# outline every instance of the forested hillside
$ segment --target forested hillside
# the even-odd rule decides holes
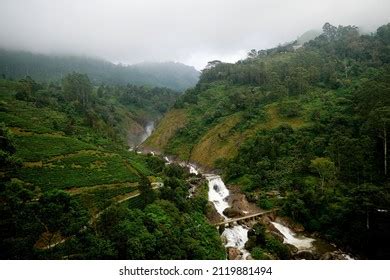
[[[246,59],[233,64],[212,61],[203,71],[195,88],[188,90],[176,103],[173,109],[161,120],[154,133],[144,145],[192,161],[209,168],[217,168],[221,170],[230,184],[238,184],[251,200],[263,208],[281,207],[286,215],[303,224],[308,230],[320,232],[326,238],[360,252],[368,253],[370,247],[387,248],[386,238],[375,236],[375,222],[370,226],[370,220],[379,219],[377,215],[385,215],[390,207],[390,190],[388,180],[388,136],[390,109],[390,24],[384,25],[371,35],[361,35],[355,26],[333,26],[326,23],[321,35],[300,47],[292,44],[265,50],[252,50]]]
[[[161,159],[128,151],[126,143],[127,134],[134,134],[145,118],[164,113],[173,103],[179,93],[163,88],[152,88],[133,86],[108,86],[94,87],[86,75],[73,73],[64,77],[60,84],[41,84],[28,77],[18,81],[0,79],[0,259],[7,259],[219,259],[223,258],[225,253],[216,229],[207,223],[204,214],[207,202],[205,196],[187,201],[189,172],[178,166],[166,166]]]
[[[38,81],[55,82],[59,82],[67,73],[76,72],[87,74],[93,84],[98,85],[104,84],[111,85],[124,85],[131,84],[140,86],[144,85],[158,87],[165,87],[180,91],[186,89],[195,85],[198,80],[199,72],[192,67],[179,63],[168,62],[162,63],[142,63],[128,66],[122,65],[116,65],[110,62],[99,59],[86,57],[74,56],[46,55],[20,51],[13,51],[0,49],[0,75],[7,78],[20,79],[29,76]]]

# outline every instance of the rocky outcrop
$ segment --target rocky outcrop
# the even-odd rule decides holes
[[[211,202],[208,202],[207,206],[206,207],[206,216],[209,222],[213,224],[220,222],[221,222],[224,220],[220,214],[217,211]]]
[[[242,259],[242,252],[237,248],[232,247],[228,247],[227,250],[228,259],[231,260],[238,260]]]
[[[229,207],[225,209],[224,209],[223,213],[226,217],[231,218],[235,218],[243,216],[244,214],[243,212],[235,207]]]
[[[301,250],[303,251],[299,251],[294,254],[293,255],[293,259],[300,260],[300,259],[309,260],[317,260],[319,259],[319,255],[315,252],[310,250]]]

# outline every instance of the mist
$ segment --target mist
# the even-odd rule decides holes
[[[374,31],[377,27],[390,21],[390,2],[386,0],[354,1],[350,0],[342,1],[333,0],[319,1],[299,0],[295,1],[231,0],[167,0],[163,1],[151,0],[99,0],[95,1],[59,0],[0,0],[0,48],[23,50],[47,54],[61,54],[82,55],[102,58],[115,63],[132,64],[148,61],[178,61],[202,69],[209,60],[218,59],[228,62],[233,62],[245,57],[247,51],[253,48],[259,49],[270,48],[282,43],[294,40],[303,33],[311,29],[320,29],[326,21],[334,25],[356,25],[366,32]]]

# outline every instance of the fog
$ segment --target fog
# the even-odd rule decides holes
[[[367,31],[374,31],[378,26],[390,22],[390,1],[382,0],[352,1],[330,0],[326,1],[306,0],[285,1],[275,0],[164,0],[28,0],[0,0],[0,47],[51,54],[69,54],[84,55],[103,58],[116,63],[132,64],[147,61],[179,61],[202,69],[208,61],[215,59],[232,62],[244,57],[247,51],[253,48],[260,49],[272,47],[293,40],[306,31],[312,29],[320,29],[326,21],[336,25],[356,25]]]

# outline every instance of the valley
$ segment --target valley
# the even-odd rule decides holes
[[[245,58],[231,64],[214,59],[199,73],[187,66],[170,63],[123,66],[87,58],[55,57],[0,51],[0,71],[4,72],[0,81],[0,258],[5,259],[236,259],[315,259],[332,260],[389,258],[390,185],[388,178],[388,130],[390,123],[390,24],[384,25],[371,34],[362,34],[356,26],[333,26],[326,22],[320,35],[304,42],[295,41],[265,50],[251,50]]]

